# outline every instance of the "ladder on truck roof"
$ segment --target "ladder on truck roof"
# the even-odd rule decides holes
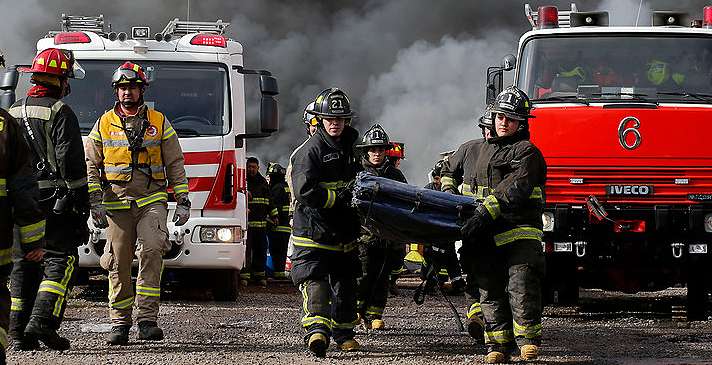
[[[160,34],[164,36],[169,34],[173,36],[182,36],[191,33],[202,33],[222,35],[225,33],[225,29],[231,24],[223,22],[220,18],[214,22],[184,21],[175,18],[169,22]]]
[[[78,16],[62,14],[61,28],[62,32],[85,31],[89,31],[101,34],[106,34],[105,25],[107,25],[104,19],[103,14],[98,16]]]
[[[570,13],[577,13],[578,11],[575,3],[571,3],[571,11],[558,11],[558,19],[559,27],[570,27]],[[527,2],[525,5],[525,14],[533,28],[536,28],[536,23],[538,16],[537,12],[533,12],[531,7]]]

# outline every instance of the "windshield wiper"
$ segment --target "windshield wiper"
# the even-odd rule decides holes
[[[603,92],[601,93],[592,93],[591,96],[618,96],[622,98],[618,99],[606,99],[606,101],[628,101],[632,100],[645,102],[646,103],[650,103],[658,106],[658,102],[645,98],[649,95],[641,93],[614,92]],[[624,99],[623,97],[629,97]]]
[[[198,130],[187,128],[175,128],[174,126],[174,128],[178,135],[182,137],[186,137],[193,136],[193,137],[202,135],[197,131]]]
[[[537,99],[534,100],[543,101],[571,101],[580,103],[589,106],[590,104],[583,96],[579,95],[566,95],[562,96],[547,96],[543,98]]]
[[[685,92],[676,92],[660,91],[656,93],[658,94],[665,95],[672,95],[681,96],[685,98],[691,97],[697,99],[697,100],[708,101],[712,101],[712,95],[708,94],[695,93]]]

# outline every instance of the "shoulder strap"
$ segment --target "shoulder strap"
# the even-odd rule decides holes
[[[35,133],[28,119],[26,103],[28,97],[23,99],[22,106],[22,110],[23,124],[27,133],[25,137],[29,140],[30,144],[34,149],[38,156],[40,160],[36,167],[40,171],[44,170],[48,171],[51,179],[55,181],[56,172],[52,168],[51,164],[47,163],[47,160],[45,154],[36,138]]]

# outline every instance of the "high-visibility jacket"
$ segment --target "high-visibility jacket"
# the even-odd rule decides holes
[[[43,248],[45,243],[45,219],[38,206],[39,194],[36,177],[30,162],[30,152],[18,124],[7,111],[0,109],[0,266],[9,265],[12,261],[13,233],[13,224],[19,225],[20,246],[25,254],[37,248]]]
[[[120,117],[115,112],[106,112],[100,119],[98,123],[98,134],[94,131],[88,136],[93,139],[101,139],[102,143],[104,159],[104,171],[107,182],[115,182],[130,181],[136,170],[142,171],[157,180],[164,180],[165,176],[161,148],[161,142],[165,137],[169,139],[170,135],[164,136],[163,124],[165,119],[163,115],[155,110],[147,109],[146,119],[149,123],[145,128],[140,151],[130,151],[129,146],[130,142]],[[176,133],[171,129],[168,134]]]
[[[338,143],[321,126],[317,131],[291,158],[293,192],[297,201],[294,213],[292,232],[295,251],[299,247],[310,249],[322,249],[332,251],[352,251],[358,247],[356,241],[360,234],[360,224],[356,210],[350,207],[350,194],[340,195],[355,178],[357,173],[363,169],[354,156],[353,145],[358,136],[358,132],[350,126],[345,126]]]
[[[278,211],[279,224],[271,229],[274,231],[288,233],[292,232],[289,223],[291,196],[290,190],[285,180],[273,181],[273,178],[276,179],[276,175],[270,178],[270,187],[273,203]]]
[[[273,219],[278,216],[278,211],[272,201],[271,193],[266,180],[261,174],[257,173],[254,177],[247,175],[247,188],[250,193],[250,197],[248,201],[249,214],[248,215],[248,228],[267,228],[268,218],[269,217]]]
[[[184,167],[184,157],[175,131],[161,113],[151,110],[144,104],[140,106],[136,114],[132,116],[122,116],[117,103],[112,110],[104,114],[97,122],[90,133],[86,146],[86,153],[87,174],[90,198],[92,202],[103,202],[108,209],[129,209],[133,200],[140,207],[156,201],[164,201],[168,200],[167,187],[172,187],[176,201],[181,202],[188,198],[188,183]],[[125,131],[119,128],[113,129],[103,125],[112,123],[133,130],[140,129],[143,120],[149,120],[150,125],[144,132],[144,144],[147,149],[128,154],[131,160],[119,159],[118,157],[126,158],[128,149],[128,140],[125,136]],[[116,149],[111,147],[124,144],[124,140],[126,145]],[[106,152],[110,152],[108,164]],[[127,176],[122,172],[128,172],[128,179],[123,181]]]
[[[442,165],[441,174],[441,191],[458,190],[458,186],[462,185],[461,191],[463,195],[472,196],[482,198],[489,193],[489,189],[485,186],[478,186],[476,181],[475,168],[481,147],[485,140],[482,138],[466,142],[459,147],[457,151],[447,158]]]
[[[531,239],[541,241],[542,235],[542,217],[545,199],[544,190],[547,166],[543,156],[539,149],[528,140],[529,132],[517,132],[513,136],[493,138],[482,144],[474,172],[478,186],[486,188],[483,204],[494,221],[490,226],[494,241],[498,246],[521,239]]]
[[[30,146],[33,166],[37,166],[41,160],[39,154],[43,155],[46,165],[44,169],[36,171],[40,192],[40,198],[45,199],[55,194],[56,188],[72,190],[75,206],[81,210],[88,206],[86,167],[84,163],[84,151],[81,133],[77,118],[71,108],[55,97],[49,96],[42,97],[29,97],[17,101],[8,111],[20,124],[26,140],[30,141],[23,117],[23,103],[25,103],[26,117],[34,136],[38,143],[39,152],[34,146]]]

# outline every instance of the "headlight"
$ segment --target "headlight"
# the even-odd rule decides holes
[[[704,220],[704,226],[705,232],[712,232],[712,214],[706,214]]]
[[[242,240],[241,233],[241,226],[231,227],[216,227],[206,226],[204,227],[200,227],[200,232],[199,234],[201,243],[220,243],[239,242]]]
[[[545,212],[542,214],[543,230],[543,231],[548,232],[550,232],[554,230],[554,217],[553,213],[549,212]]]

